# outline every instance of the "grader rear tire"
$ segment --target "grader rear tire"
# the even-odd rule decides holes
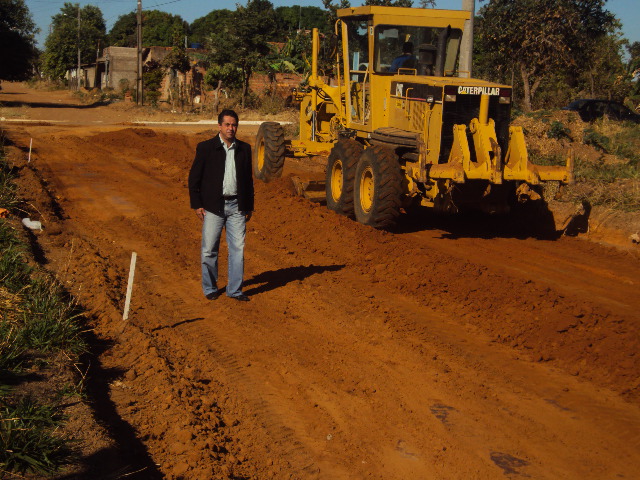
[[[284,129],[278,122],[265,122],[260,125],[256,139],[256,146],[253,157],[253,168],[255,177],[266,182],[281,177],[284,163],[285,153],[285,148]]]
[[[400,213],[402,192],[402,172],[396,156],[391,151],[380,146],[373,146],[364,151],[356,169],[354,195],[354,208],[356,220],[361,223],[380,229],[387,229],[393,227]]]
[[[352,218],[354,214],[354,186],[355,170],[363,150],[363,146],[355,140],[349,139],[342,139],[335,144],[330,153],[327,164],[326,175],[326,191],[327,207],[332,210]]]

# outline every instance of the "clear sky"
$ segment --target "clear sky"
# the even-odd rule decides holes
[[[153,9],[179,15],[186,21],[190,23],[197,18],[204,16],[217,7],[233,9],[236,3],[246,4],[246,0],[237,2],[233,1],[224,2],[201,0],[142,0],[142,8],[149,10]],[[605,7],[613,13],[622,23],[623,36],[631,42],[640,41],[640,0],[608,0]],[[25,0],[32,14],[33,19],[41,31],[37,38],[40,48],[43,48],[51,21],[51,17],[59,12],[65,2],[61,0]],[[119,16],[137,10],[137,0],[93,0],[91,1],[74,1],[69,3],[78,3],[82,6],[90,4],[100,8],[107,24],[107,31],[111,28]],[[323,7],[321,0],[271,0],[275,7],[296,5]],[[462,0],[436,0],[436,8],[449,9],[460,9],[462,5]],[[485,3],[476,0],[476,11]],[[358,0],[352,0],[351,4],[355,6],[362,3]],[[418,4],[420,0],[414,0],[414,5]]]

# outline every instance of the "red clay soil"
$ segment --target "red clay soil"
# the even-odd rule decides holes
[[[223,296],[212,303],[202,296],[199,279],[199,221],[189,207],[186,180],[196,143],[211,135],[211,127],[136,127],[115,124],[108,107],[51,109],[45,104],[28,109],[29,117],[42,120],[67,119],[78,124],[3,124],[13,148],[9,156],[20,170],[22,188],[46,228],[37,237],[43,260],[93,314],[96,339],[104,345],[94,376],[101,383],[114,435],[127,436],[144,469],[132,478],[459,479],[533,478],[538,479],[585,479],[640,478],[639,257],[637,250],[623,250],[568,237],[545,241],[522,233],[506,220],[466,217],[443,220],[424,213],[405,215],[395,232],[376,231],[293,195],[289,175],[303,171],[301,162],[288,162],[283,179],[267,184],[256,182],[256,211],[247,229],[245,292],[252,302],[240,303]],[[130,257],[135,250],[138,256],[129,322],[121,322]],[[12,99],[35,102],[24,87],[15,84]],[[253,142],[256,129],[241,124],[238,136]],[[31,163],[25,161],[31,137],[35,146]],[[225,283],[226,264],[223,258],[220,279]],[[10,97],[6,83],[0,101]]]

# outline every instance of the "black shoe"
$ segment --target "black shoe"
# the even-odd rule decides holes
[[[220,291],[215,291],[217,292],[213,292],[206,295],[206,299],[209,300],[216,300],[220,295]]]
[[[250,301],[249,297],[243,294],[240,294],[240,295],[229,297],[231,298],[239,301],[246,302]]]

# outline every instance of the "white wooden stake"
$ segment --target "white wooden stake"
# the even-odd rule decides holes
[[[34,139],[30,138],[30,145],[28,159],[28,163],[30,163],[31,158],[32,146],[33,140]]]
[[[135,269],[137,254],[136,252],[132,252],[131,262],[127,288],[125,305],[124,309],[123,320],[124,321],[128,320],[128,316],[133,285]]]

